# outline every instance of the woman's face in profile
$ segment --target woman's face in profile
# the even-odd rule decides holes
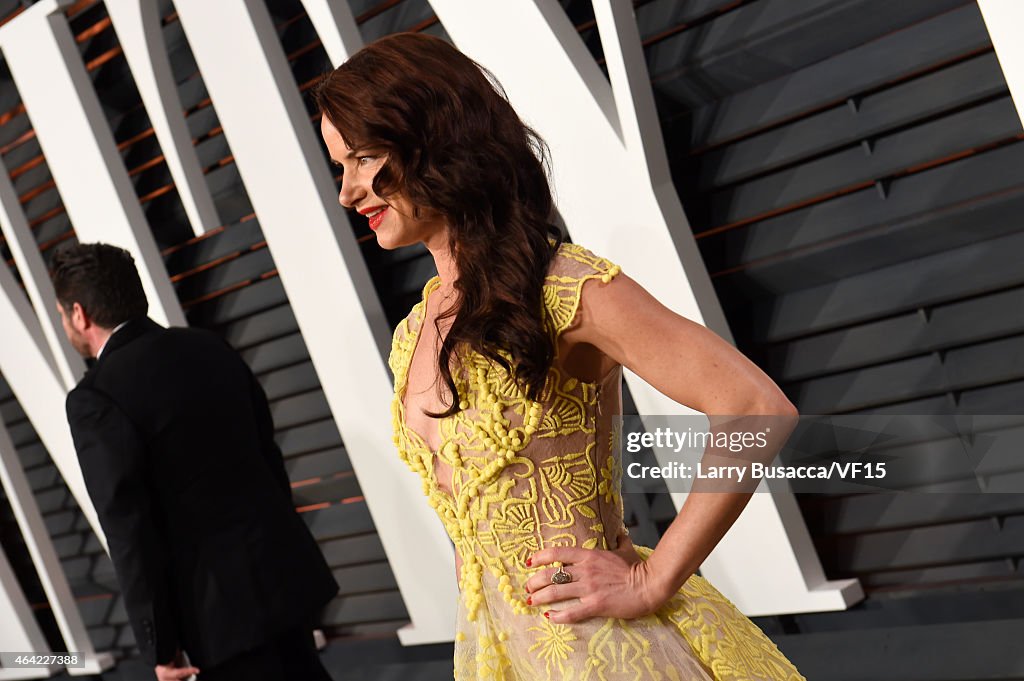
[[[372,187],[373,179],[386,159],[386,153],[379,149],[351,149],[327,117],[323,115],[321,123],[321,132],[330,153],[332,163],[342,171],[342,183],[338,202],[344,207],[353,209],[368,218],[370,229],[374,232],[381,247],[388,250],[423,242],[429,247],[433,242],[440,246],[447,242],[445,223],[438,217],[414,218],[414,205],[400,195],[392,195],[387,202],[375,194]]]

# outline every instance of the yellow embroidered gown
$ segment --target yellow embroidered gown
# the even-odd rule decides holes
[[[478,355],[460,356],[461,368],[455,375],[463,410],[438,422],[442,445],[432,453],[420,435],[406,425],[404,397],[427,298],[439,282],[436,277],[426,284],[422,299],[395,331],[390,363],[395,376],[394,427],[399,454],[422,479],[424,492],[445,526],[462,561],[454,667],[456,679],[583,681],[641,680],[690,681],[798,681],[804,679],[761,630],[704,579],[694,574],[668,603],[651,616],[632,620],[597,618],[573,625],[553,624],[541,614],[553,606],[526,606],[525,582],[536,569],[526,568],[525,559],[540,548],[562,546],[609,549],[623,526],[620,459],[612,440],[612,418],[621,408],[621,370],[617,368],[597,384],[580,381],[553,367],[538,402],[527,399],[504,371]],[[544,288],[544,306],[550,331],[556,339],[572,323],[586,282],[593,279],[608,283],[620,268],[578,246],[565,243],[554,258]],[[645,559],[651,549],[636,547]]]

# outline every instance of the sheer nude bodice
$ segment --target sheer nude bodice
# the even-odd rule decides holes
[[[440,410],[441,403],[433,384],[437,353],[436,334],[432,328],[424,335],[424,319],[436,313],[430,294],[440,284],[436,277],[425,285],[423,299],[395,331],[390,364],[395,376],[394,423],[398,453],[422,479],[425,495],[445,526],[462,561],[455,669],[456,679],[557,679],[802,680],[770,640],[705,580],[695,574],[657,614],[634,620],[596,618],[574,625],[553,624],[542,615],[544,608],[527,606],[524,585],[532,572],[524,560],[542,547],[563,546],[611,549],[623,525],[620,460],[613,430],[613,415],[621,413],[621,371],[617,366],[598,381],[588,383],[566,373],[557,357],[538,401],[529,400],[504,370],[476,354],[461,354],[454,375],[461,401],[459,413],[442,419],[419,418],[412,410]],[[620,268],[576,245],[565,244],[553,260],[544,287],[545,321],[556,343],[575,318],[585,283],[594,280],[608,284]],[[651,550],[636,547],[644,558]]]

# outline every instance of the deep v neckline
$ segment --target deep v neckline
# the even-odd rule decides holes
[[[441,419],[435,419],[439,437],[439,444],[436,449],[432,448],[427,440],[407,423],[409,410],[406,403],[406,399],[409,389],[409,377],[413,366],[427,316],[429,296],[440,284],[440,276],[433,276],[424,287],[418,323],[414,331],[411,345],[412,347],[404,371],[403,381],[398,393],[399,403],[401,407],[401,424],[406,433],[414,438],[423,450],[431,454],[432,459],[436,457],[446,443],[440,431]]]

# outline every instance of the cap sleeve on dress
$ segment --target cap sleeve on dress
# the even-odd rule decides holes
[[[544,303],[548,320],[556,337],[570,327],[576,315],[582,295],[583,286],[588,280],[599,279],[604,283],[608,283],[621,272],[621,268],[605,258],[596,255],[582,246],[567,243],[561,245],[553,261],[544,285]]]

